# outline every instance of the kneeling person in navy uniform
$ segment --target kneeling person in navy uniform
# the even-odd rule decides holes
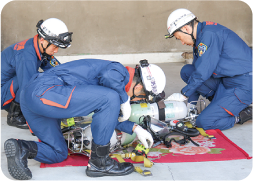
[[[126,175],[133,172],[135,167],[130,163],[119,163],[109,157],[110,140],[115,129],[131,134],[135,132],[140,140],[146,148],[150,148],[153,143],[152,135],[139,126],[127,120],[131,114],[130,100],[137,98],[145,99],[149,101],[155,101],[159,99],[159,94],[164,90],[166,81],[165,75],[161,68],[153,64],[148,64],[147,60],[141,61],[141,65],[135,68],[125,67],[121,64],[117,62],[94,59],[82,59],[62,64],[45,72],[34,75],[28,84],[21,93],[21,109],[31,129],[41,142],[10,139],[5,142],[5,151],[8,162],[8,168],[10,175],[16,179],[31,179],[32,175],[27,165],[27,160],[32,158],[43,163],[56,163],[61,162],[67,158],[68,152],[67,145],[63,136],[60,125],[63,118],[86,116],[94,112],[91,128],[93,138],[90,157],[89,164],[86,170],[87,175],[93,177],[122,175]],[[121,111],[122,116],[119,115]]]
[[[8,113],[7,118],[7,123],[9,126],[13,126],[24,129],[28,129],[28,126],[20,108],[20,97],[21,91],[25,86],[34,74],[38,73],[39,68],[45,71],[60,64],[60,63],[53,55],[58,52],[59,47],[64,49],[70,46],[72,32],[68,32],[68,29],[64,22],[58,19],[54,18],[50,18],[44,21],[40,20],[37,25],[37,32],[39,33],[32,38],[11,45],[1,52],[1,110],[5,109]]]
[[[168,33],[167,37],[171,38],[174,36],[184,44],[188,45],[193,47],[193,52],[194,56],[193,63],[185,65],[181,70],[181,77],[187,84],[181,91],[181,93],[175,93],[170,96],[168,100],[185,101],[188,97],[188,102],[197,101],[200,94],[210,100],[211,102],[200,114],[196,120],[196,126],[206,129],[217,129],[224,130],[233,127],[236,123],[241,124],[252,119],[252,107],[248,105],[252,104],[252,49],[235,33],[231,30],[217,23],[208,21],[200,23],[193,13],[186,9],[177,9],[170,14],[167,23]]]

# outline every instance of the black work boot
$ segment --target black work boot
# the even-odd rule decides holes
[[[23,129],[29,129],[28,124],[27,126],[26,121],[22,113],[20,108],[20,104],[14,101],[12,101],[8,112],[7,119],[7,123],[9,126],[13,126]]]
[[[37,149],[37,144],[33,141],[29,141],[12,139],[8,139],[4,144],[5,153],[7,158],[8,170],[11,176],[16,179],[19,180],[27,180],[32,178],[32,174],[30,170],[27,165],[28,160],[26,159],[32,159],[36,157],[38,148]]]
[[[249,106],[247,107],[240,112],[239,115],[239,122],[238,120],[237,124],[242,124],[249,120],[252,120],[252,106]]]
[[[86,171],[87,176],[92,177],[112,176],[118,176],[127,175],[133,172],[134,171],[134,167],[132,163],[126,162],[120,163],[109,157],[110,142],[109,144],[103,146],[95,144],[92,140],[91,154]]]

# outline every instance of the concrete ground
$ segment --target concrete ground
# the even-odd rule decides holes
[[[86,176],[85,171],[86,167],[72,167],[40,168],[40,163],[33,160],[29,160],[28,165],[33,175],[33,180],[244,180],[252,180],[252,159],[248,160],[244,159],[242,160],[220,161],[177,163],[157,163],[149,170],[152,172],[153,176],[146,177],[142,176],[136,172],[126,176],[91,178]],[[8,173],[6,157],[4,151],[4,141],[10,138],[16,138],[28,140],[33,140],[37,141],[36,137],[32,136],[28,130],[24,130],[8,126],[6,122],[6,112],[1,110],[1,163],[2,175],[1,180],[13,179]],[[242,125],[236,125],[231,129],[223,131],[224,134],[236,144],[247,152],[252,157],[252,121],[249,121]],[[181,88],[186,84],[181,79],[179,75],[180,70],[184,63],[160,63],[159,66],[165,71],[167,79],[167,83],[165,91],[166,93],[166,97],[175,92],[180,92]],[[139,166],[144,170],[143,164],[136,164],[134,165]],[[134,65],[130,65],[128,66],[134,67]]]

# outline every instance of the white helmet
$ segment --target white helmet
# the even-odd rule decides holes
[[[169,34],[164,36],[166,37],[164,38],[171,38],[175,35],[172,35],[181,28],[193,20],[197,18],[196,17],[193,13],[186,9],[178,9],[174,11],[173,11],[168,18],[167,23],[167,29]]]
[[[159,101],[164,90],[166,83],[166,77],[162,69],[158,66],[154,64],[149,64],[147,60],[141,60],[140,63],[140,74],[141,78],[144,88],[146,94],[146,98],[148,102],[155,102]]]
[[[72,32],[68,32],[68,29],[64,22],[56,18],[52,18],[45,20],[46,21],[41,20],[37,23],[36,28],[37,26],[37,31],[39,35],[50,43],[55,45],[61,48],[66,48],[71,46],[70,43],[72,41],[71,37],[73,33]]]

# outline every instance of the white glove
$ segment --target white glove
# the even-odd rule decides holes
[[[122,122],[128,120],[131,115],[131,107],[130,102],[130,98],[128,95],[128,100],[124,103],[121,104],[121,108],[122,116],[121,115],[118,119],[119,122]]]
[[[144,146],[146,148],[151,148],[151,147],[153,144],[153,139],[150,133],[141,127],[142,126],[137,125],[135,129],[134,130],[134,134],[135,132],[138,138]]]
[[[166,100],[174,101],[178,101],[181,102],[187,100],[187,98],[183,95],[180,93],[173,93],[173,94],[169,96]]]

